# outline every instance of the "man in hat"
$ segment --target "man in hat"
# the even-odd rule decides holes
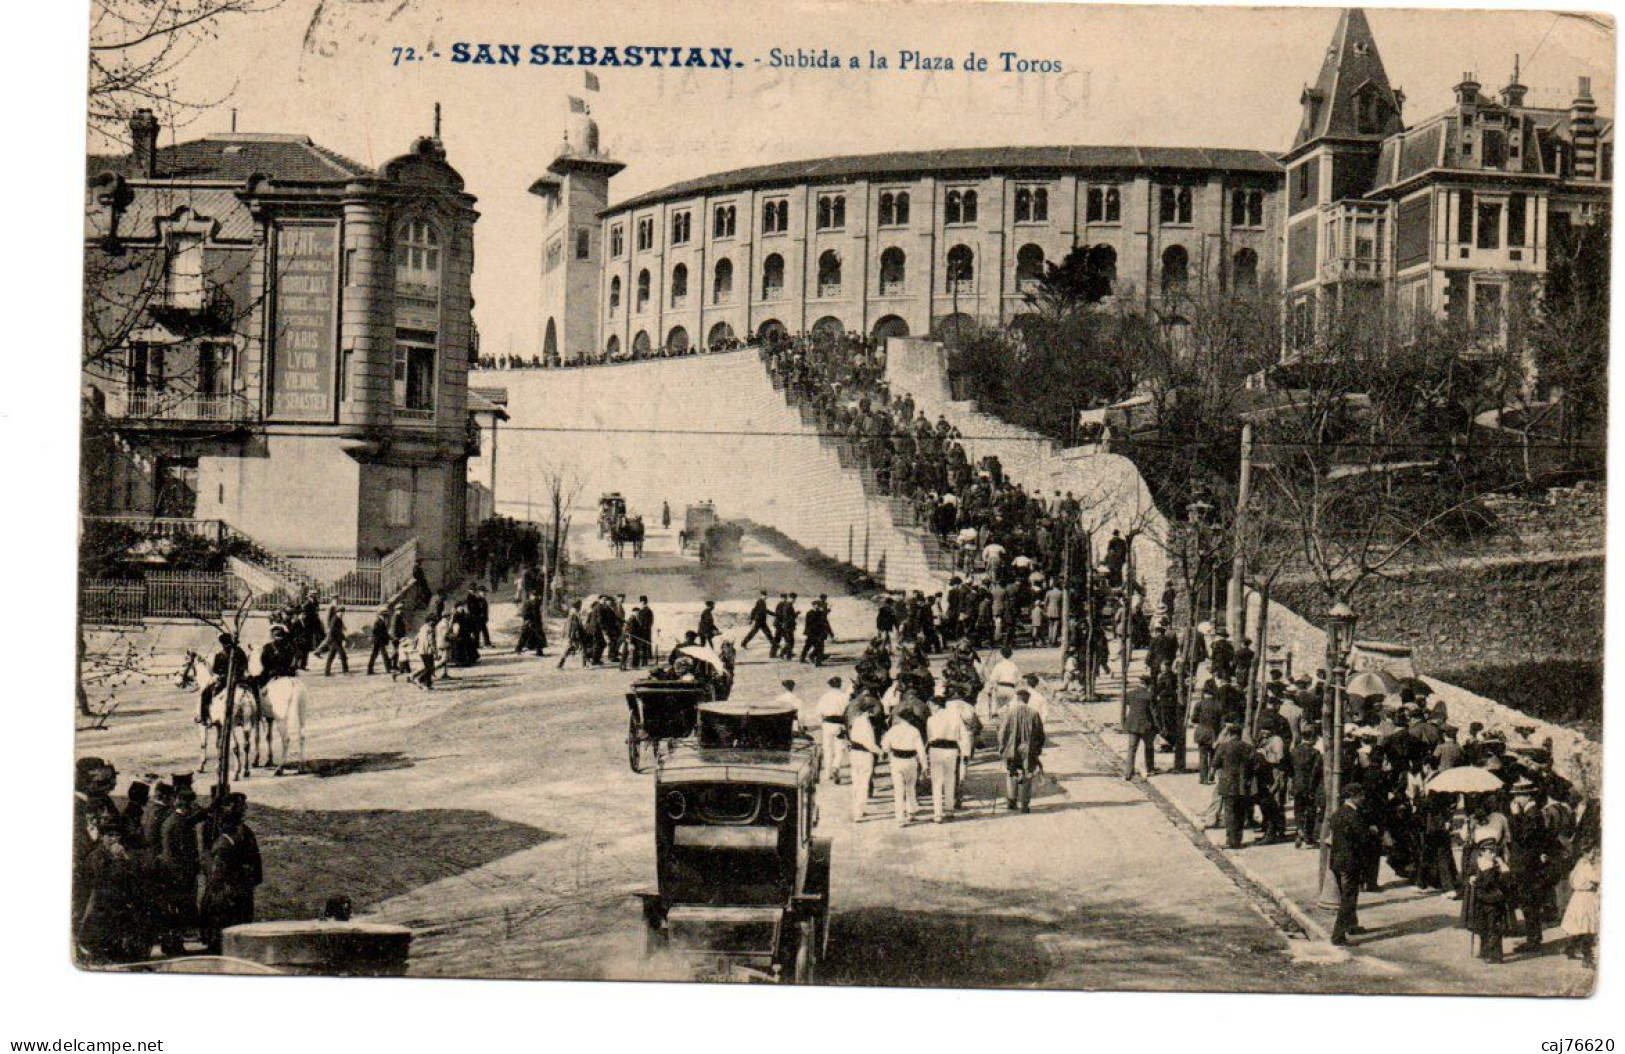
[[[815,666],[821,666],[825,659],[825,647],[832,634],[827,601],[823,598],[814,601],[806,617],[804,625],[804,641],[799,660],[803,663],[811,662]]]
[[[1511,879],[1512,892],[1523,921],[1525,940],[1513,949],[1515,954],[1540,951],[1543,943],[1543,935],[1550,898],[1550,888],[1554,883],[1551,873],[1561,858],[1562,850],[1547,826],[1537,799],[1537,785],[1527,777],[1519,777],[1512,786],[1512,800],[1508,816],[1508,852],[1506,861]]]
[[[1236,655],[1234,646],[1230,640],[1228,630],[1222,626],[1215,630],[1215,638],[1209,650],[1209,658],[1213,675],[1218,679],[1227,680],[1233,679],[1236,674]]]
[[[420,667],[412,679],[422,688],[429,691],[433,688],[438,650],[438,629],[439,617],[433,614],[427,615],[416,636],[414,647],[419,659]]]
[[[232,926],[254,922],[254,891],[263,879],[263,867],[256,836],[246,823],[247,797],[240,793],[230,793],[224,799],[219,818],[220,829],[210,848],[205,886],[201,906],[201,935],[210,954],[221,954],[223,931]]]
[[[740,644],[742,650],[747,648],[751,642],[759,633],[769,641],[771,651],[776,643],[775,635],[768,625],[768,592],[762,589],[748,616],[750,628]]]
[[[698,642],[703,646],[712,647],[718,632],[718,628],[715,615],[715,600],[707,600],[699,617],[696,632]]]
[[[1223,723],[1223,712],[1214,687],[1209,685],[1203,687],[1199,698],[1192,710],[1189,725],[1194,731],[1194,738],[1197,744],[1199,767],[1199,784],[1209,785],[1215,781],[1213,763],[1215,750]]]
[[[1339,892],[1339,905],[1330,941],[1335,946],[1347,946],[1349,936],[1367,932],[1359,925],[1357,907],[1366,861],[1374,849],[1377,832],[1365,816],[1364,801],[1367,791],[1361,783],[1353,782],[1343,789],[1343,802],[1330,819],[1330,869],[1336,879]]]
[[[1226,833],[1226,847],[1232,849],[1242,848],[1242,831],[1245,818],[1251,810],[1248,798],[1250,775],[1254,753],[1253,747],[1242,737],[1239,723],[1227,722],[1222,729],[1214,753],[1215,792]]]
[[[815,712],[818,720],[822,745],[823,778],[837,784],[841,783],[840,774],[846,751],[846,745],[843,737],[846,725],[845,714],[848,701],[841,676],[829,678],[827,691],[821,695],[815,704]]]
[[[1123,778],[1131,781],[1136,776],[1136,753],[1143,750],[1147,777],[1158,773],[1155,762],[1155,742],[1157,730],[1152,689],[1152,676],[1148,673],[1141,675],[1141,684],[1128,693],[1123,728],[1128,737]]]
[[[157,860],[164,904],[161,943],[165,954],[178,955],[184,952],[183,939],[197,926],[197,886],[200,864],[198,828],[207,817],[199,805],[190,773],[179,773],[171,777],[175,792],[175,804],[161,827]]]
[[[369,676],[374,675],[377,659],[382,658],[385,672],[395,673],[395,665],[391,647],[390,622],[393,604],[387,603],[378,608],[369,630],[371,648],[366,671]]]
[[[95,817],[117,812],[111,798],[111,792],[116,787],[117,771],[101,757],[84,757],[76,760],[75,769],[72,858],[71,905],[73,924],[77,933],[90,893],[89,858],[96,841]]]
[[[1043,721],[1027,704],[1028,693],[1026,689],[1017,689],[1014,702],[998,716],[998,738],[1000,755],[1005,763],[1007,776],[1006,783],[1007,809],[1029,813],[1032,781],[1041,763],[1041,753],[1046,741]]]
[[[1316,726],[1311,724],[1303,728],[1299,740],[1290,750],[1294,824],[1296,829],[1295,845],[1300,848],[1314,848],[1319,842],[1322,805],[1325,796],[1324,765],[1325,760]]]
[[[346,639],[347,629],[344,620],[344,607],[337,603],[330,605],[326,620],[322,644],[317,650],[317,654],[325,654],[324,676],[331,676],[332,666],[335,657],[340,659],[343,673],[348,674],[348,660]]]
[[[471,586],[465,602],[472,629],[476,636],[477,641],[487,647],[494,647],[489,631],[489,603],[482,585],[476,583]]]

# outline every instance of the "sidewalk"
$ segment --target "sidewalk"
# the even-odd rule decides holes
[[[1447,894],[1421,891],[1393,874],[1384,862],[1380,876],[1380,892],[1360,896],[1360,923],[1371,932],[1353,939],[1347,954],[1367,966],[1418,975],[1439,993],[1540,996],[1584,996],[1590,992],[1597,974],[1562,954],[1567,937],[1557,926],[1547,928],[1544,949],[1539,954],[1513,956],[1510,949],[1521,941],[1521,934],[1507,934],[1508,961],[1498,967],[1480,963],[1470,952],[1468,932],[1459,926],[1461,903]],[[1318,908],[1318,852],[1287,842],[1269,846],[1257,844],[1258,832],[1246,831],[1246,845],[1241,850],[1225,850],[1223,830],[1208,830],[1205,837],[1244,875],[1260,886],[1315,939],[1317,961],[1341,957],[1326,941],[1335,912]],[[1198,783],[1196,746],[1190,744],[1187,757],[1190,773],[1174,774],[1172,753],[1156,754],[1160,774],[1145,781],[1148,790],[1165,798],[1199,830],[1212,788]],[[1119,761],[1127,751],[1128,737],[1119,730],[1119,681],[1102,687],[1108,697],[1099,702],[1067,704],[1068,715],[1078,718]],[[1143,659],[1131,666],[1131,684],[1137,684]]]

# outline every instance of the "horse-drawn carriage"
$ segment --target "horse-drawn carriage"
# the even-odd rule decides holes
[[[641,894],[646,933],[645,954],[675,956],[694,979],[813,983],[828,940],[831,842],[813,837],[818,819],[816,798],[820,753],[812,739],[795,731],[797,714],[790,706],[712,703],[699,707],[697,740],[681,744],[658,763],[655,781],[657,892]]]
[[[634,682],[625,696],[630,717],[627,744],[629,766],[635,772],[646,771],[668,753],[675,742],[693,736],[697,725],[697,711],[702,704],[726,700],[731,693],[733,678],[731,644],[724,644],[724,655],[700,646],[683,648],[679,657],[680,667],[657,670],[648,678]]]
[[[612,537],[615,530],[625,520],[627,513],[626,499],[618,492],[609,492],[601,495],[599,500],[598,533],[600,538]]]

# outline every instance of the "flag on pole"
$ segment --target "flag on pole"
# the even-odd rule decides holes
[[[588,112],[584,100],[575,96],[568,96],[569,112],[573,114]]]
[[[596,74],[590,71],[584,71],[584,76],[585,90],[595,92],[600,91],[600,83]]]

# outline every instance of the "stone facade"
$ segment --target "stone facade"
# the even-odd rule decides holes
[[[474,203],[437,139],[426,138],[375,172],[292,135],[225,135],[156,149],[156,128],[139,118],[131,126],[138,147],[131,157],[93,158],[87,205],[86,461],[115,467],[112,488],[86,486],[86,512],[220,520],[273,549],[302,554],[370,557],[416,537],[426,571],[437,580],[455,576],[463,529],[464,476],[469,442],[466,378],[474,337],[471,309]]]

